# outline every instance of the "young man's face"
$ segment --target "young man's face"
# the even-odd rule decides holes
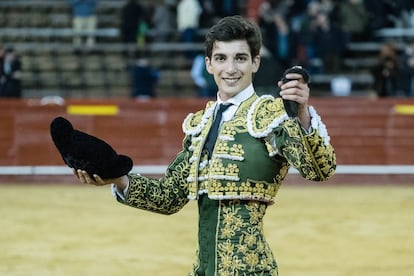
[[[253,73],[256,73],[259,67],[261,57],[257,56],[252,59],[249,46],[245,40],[236,40],[230,42],[216,41],[213,47],[211,61],[209,57],[206,57],[206,66],[209,73],[214,75],[215,81],[218,87],[220,98],[224,101],[236,95],[247,87],[252,83]]]

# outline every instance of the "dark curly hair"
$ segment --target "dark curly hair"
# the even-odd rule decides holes
[[[246,40],[249,46],[252,59],[256,56],[259,55],[262,44],[262,37],[261,32],[258,26],[254,23],[243,17],[239,15],[235,15],[222,18],[213,26],[209,29],[206,35],[205,40],[205,53],[207,57],[212,58],[212,51],[215,41],[222,41],[227,42],[237,40]]]

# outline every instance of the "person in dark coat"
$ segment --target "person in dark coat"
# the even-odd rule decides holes
[[[21,68],[21,60],[17,57],[13,48],[9,48],[5,50],[4,60],[2,66],[1,84],[0,95],[1,97],[16,98],[20,98],[22,92],[20,76]]]
[[[371,72],[374,78],[374,88],[376,92],[378,97],[389,97],[396,96],[398,89],[397,84],[397,80],[400,74],[399,72],[400,68],[398,58],[395,47],[392,43],[385,43],[381,48],[379,54],[378,61],[378,65],[373,68]]]
[[[137,40],[137,33],[139,24],[144,18],[144,12],[142,6],[138,4],[136,0],[129,0],[122,9],[121,14],[121,29],[122,41],[125,43],[135,43]]]
[[[4,46],[0,45],[0,98],[2,95],[2,91],[4,86],[3,83],[3,79],[4,73],[3,71],[4,57],[5,52],[3,47]]]
[[[328,15],[324,12],[320,12],[317,16],[316,20],[318,25],[314,34],[313,41],[315,46],[316,56],[320,58],[322,62],[322,71],[325,72],[336,73],[340,72],[341,68],[341,59],[344,53],[346,45],[346,41],[345,34],[338,25],[331,21]]]
[[[151,66],[150,65],[147,58],[142,57],[137,59],[135,63],[130,67],[131,79],[131,97],[136,98],[152,98],[156,96],[156,90],[155,92],[156,85],[160,77],[160,72],[156,69]]]

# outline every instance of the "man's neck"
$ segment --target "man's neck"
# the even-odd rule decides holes
[[[220,93],[218,93],[217,98],[217,102],[218,104],[225,103],[231,103],[238,106],[240,103],[246,100],[251,97],[254,93],[254,89],[252,84],[251,84],[243,90],[238,93],[234,96],[228,99],[223,101],[220,97]]]

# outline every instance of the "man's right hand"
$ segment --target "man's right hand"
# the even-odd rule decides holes
[[[109,179],[102,179],[99,175],[93,174],[95,175],[90,176],[86,171],[78,169],[79,170],[73,169],[73,172],[75,176],[80,182],[82,184],[86,184],[98,186],[102,186],[110,184],[115,184],[118,188],[120,190],[124,190],[127,186],[129,181],[127,176],[125,175],[120,177]]]

